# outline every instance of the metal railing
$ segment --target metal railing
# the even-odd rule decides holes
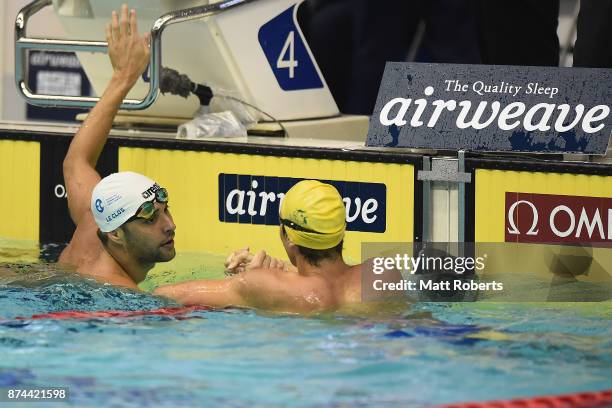
[[[40,106],[52,107],[91,108],[98,102],[99,97],[46,95],[33,92],[27,84],[28,51],[35,50],[75,52],[90,52],[107,53],[107,43],[98,41],[43,39],[27,37],[26,32],[28,20],[42,9],[52,4],[52,0],[35,0],[21,9],[17,16],[15,24],[15,79],[18,90],[29,104]],[[142,100],[125,99],[119,108],[129,110],[142,110],[152,105],[158,97],[161,66],[162,34],[165,28],[170,25],[208,17],[257,0],[227,0],[214,4],[173,11],[159,17],[154,23],[151,30],[151,57],[149,69],[150,82],[148,94]]]

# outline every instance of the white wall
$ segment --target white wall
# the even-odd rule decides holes
[[[29,0],[0,0],[0,27],[4,27],[0,31],[0,71],[1,75],[0,82],[0,120],[6,120],[21,121],[25,120],[26,105],[18,93],[14,81],[14,28],[15,18],[19,10],[30,2]],[[27,35],[32,37],[51,38],[62,38],[64,32],[53,12],[52,7],[47,7],[29,21]]]
[[[25,104],[17,92],[14,82],[14,24],[16,15],[22,7],[28,4],[30,0],[0,0],[0,27],[4,27],[0,31],[0,120],[25,120]],[[28,29],[29,36],[62,38],[65,34],[51,8],[47,7],[31,20]],[[562,0],[561,4],[560,23],[558,32],[562,43],[567,41],[572,28],[573,20],[573,11],[577,0]],[[567,63],[571,64],[571,54]]]
[[[5,72],[8,70],[5,67],[6,63],[6,59],[4,53],[5,46],[8,29],[9,28],[0,29],[0,120],[4,119],[4,92]],[[7,2],[0,2],[0,22],[2,25],[2,27],[7,27],[5,19],[7,4]]]

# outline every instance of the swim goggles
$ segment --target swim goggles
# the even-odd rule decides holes
[[[153,216],[156,210],[155,206],[155,202],[162,203],[168,203],[168,194],[166,188],[161,188],[155,191],[155,196],[153,200],[144,202],[138,209],[135,214],[126,221],[127,222],[131,221],[138,218],[146,220],[150,220]]]
[[[306,228],[292,221],[281,218],[279,218],[281,224],[290,228],[294,230],[299,231],[318,234],[323,234],[323,233]]]

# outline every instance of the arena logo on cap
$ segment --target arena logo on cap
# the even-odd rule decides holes
[[[382,146],[457,150],[545,152],[576,152],[594,154],[605,154],[612,127],[612,117],[609,103],[612,98],[612,71],[604,69],[570,69],[551,67],[531,67],[396,63],[387,63],[367,141],[367,146]]]
[[[142,193],[142,197],[145,199],[147,199],[154,195],[155,192],[161,188],[156,182],[154,185],[153,185]]]
[[[506,192],[505,199],[506,214],[505,227],[505,241],[523,243],[569,243],[592,244],[596,246],[612,244],[612,198],[520,193],[512,192]]]
[[[220,173],[219,178],[219,218],[220,222],[269,225],[279,225],[278,217],[280,204],[286,192],[294,185],[303,179],[293,178],[230,174]],[[320,180],[336,187],[342,197],[346,209],[347,231],[354,231],[382,233],[386,231],[386,185],[379,183],[365,183],[357,182]]]

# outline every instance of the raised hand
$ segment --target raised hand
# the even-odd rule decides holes
[[[108,45],[108,52],[114,71],[114,76],[118,79],[125,80],[128,84],[133,85],[147,68],[150,60],[150,34],[146,33],[143,37],[139,35],[136,13],[134,9],[128,11],[128,7],[125,3],[121,9],[121,16],[119,17],[117,12],[113,10],[111,22],[106,25],[106,38]]]

